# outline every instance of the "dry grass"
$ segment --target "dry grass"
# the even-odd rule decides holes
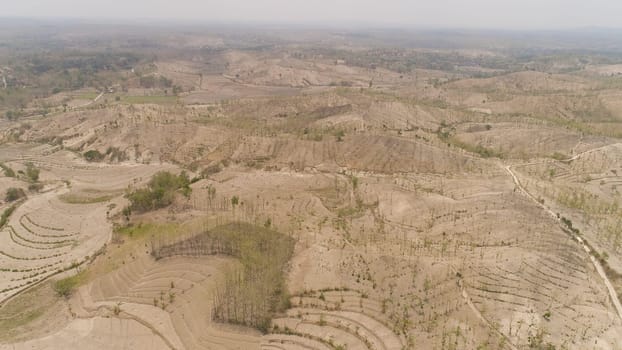
[[[59,199],[67,203],[72,204],[89,204],[106,202],[118,196],[120,194],[100,195],[90,195],[84,194],[70,193],[59,196]]]

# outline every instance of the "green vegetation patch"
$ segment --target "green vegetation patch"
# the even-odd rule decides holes
[[[228,273],[223,285],[215,291],[212,318],[217,321],[249,326],[267,333],[272,318],[289,307],[289,297],[286,290],[284,273],[287,265],[293,254],[295,243],[294,239],[270,228],[238,222],[216,227],[189,239],[170,245],[155,249],[152,253],[157,258],[181,255],[214,255],[221,254],[238,258],[242,267]]]
[[[0,167],[4,173],[6,177],[14,177],[16,176],[14,170],[12,169],[8,166],[2,163],[0,163]]]
[[[90,151],[86,151],[83,155],[86,161],[87,160],[89,162],[98,162],[102,161],[105,157],[105,155],[96,150],[88,150]]]
[[[105,153],[102,153],[97,150],[92,150],[86,151],[83,155],[84,159],[90,162],[99,162],[103,161],[108,156],[110,161],[117,161],[121,162],[127,160],[128,158],[126,153],[117,147],[108,147]]]
[[[130,202],[130,206],[124,211],[127,217],[133,211],[144,212],[165,207],[173,203],[175,193],[179,192],[187,197],[191,194],[190,180],[186,172],[182,171],[180,175],[175,175],[169,172],[162,171],[155,174],[149,182],[146,188],[134,190],[127,193],[126,197]]]
[[[92,195],[73,193],[62,194],[59,198],[64,202],[71,204],[87,204],[100,203],[108,201],[117,196],[113,194]]]
[[[155,95],[151,96],[120,96],[120,103],[135,104],[175,104],[178,100],[177,96],[171,95]]]
[[[0,228],[5,227],[3,226],[7,223],[8,219],[12,213],[13,213],[16,208],[16,206],[14,205],[4,210],[0,218]]]
[[[40,170],[35,167],[33,163],[30,162],[26,164],[26,169],[25,174],[27,178],[30,182],[36,182],[39,180]]]
[[[74,98],[82,100],[94,100],[99,94],[100,93],[93,92],[91,93],[84,93],[74,96]]]
[[[80,273],[73,276],[58,280],[54,282],[52,287],[58,296],[67,298],[72,294],[75,288],[79,286],[86,276],[85,273]]]
[[[486,147],[480,144],[475,145],[464,142],[460,140],[456,137],[451,134],[456,130],[453,128],[449,128],[443,121],[437,131],[437,135],[440,140],[445,142],[449,145],[453,145],[455,147],[460,148],[468,152],[477,154],[483,158],[504,158],[504,155],[500,152],[496,150]]]
[[[143,238],[149,235],[160,238],[164,237],[168,238],[173,237],[180,233],[180,225],[176,223],[140,223],[138,224],[119,227],[115,228],[115,233],[129,238],[138,239]]]

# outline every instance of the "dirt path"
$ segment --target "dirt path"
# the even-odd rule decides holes
[[[584,155],[592,153],[606,148],[618,145],[621,145],[622,143],[612,143],[614,144],[610,144],[596,148],[585,151],[578,154],[568,159],[564,160],[561,161],[565,162],[570,162],[575,160],[579,158]],[[526,164],[520,164],[523,165],[528,165]]]
[[[97,102],[104,94],[103,90],[99,95],[96,96],[93,100],[81,105],[73,107],[73,109],[79,108],[83,108],[88,106],[92,104]]]
[[[491,330],[493,331],[506,340],[506,345],[513,350],[518,350],[518,348],[514,345],[509,337],[502,332],[496,327],[486,318],[484,316],[472,301],[472,300],[461,278],[458,282],[461,291],[461,295],[463,299],[477,319],[478,319]],[[449,267],[453,274],[456,274],[458,271],[453,264],[449,263],[445,263]]]
[[[591,250],[587,244],[582,238],[571,232],[572,237],[581,244],[586,253],[588,253],[593,265],[600,276],[602,278],[609,293],[610,298],[617,312],[619,318],[622,320],[622,306],[615,290],[612,285],[599,261],[591,254]],[[561,218],[547,206],[540,202],[530,193],[523,187],[517,176],[511,168],[515,166],[523,166],[540,164],[544,161],[536,162],[513,165],[508,165],[503,168],[509,173],[520,192],[527,196],[529,198],[561,224]],[[566,161],[572,161],[583,155],[596,151],[603,148],[603,147],[580,153]]]
[[[478,319],[483,323],[488,326],[488,328],[494,331],[508,342],[505,344],[512,349],[517,350],[517,348],[511,341],[507,336],[500,331],[484,317],[481,313],[473,303],[465,287],[460,283],[461,290],[461,294],[463,298],[466,302],[469,307]]]

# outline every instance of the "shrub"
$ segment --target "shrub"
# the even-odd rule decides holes
[[[580,232],[578,228],[573,227],[573,224],[571,220],[566,218],[567,217],[561,217],[560,219],[564,226],[574,233],[577,234],[581,233]]]
[[[103,160],[105,156],[98,151],[96,150],[89,150],[83,154],[84,158],[89,162],[99,162]]]
[[[12,202],[26,196],[25,192],[20,188],[12,188],[14,187],[7,189],[5,199],[8,202]]]
[[[335,134],[337,142],[341,142],[343,141],[343,137],[345,137],[345,132],[342,130],[340,130],[335,133]]]
[[[28,186],[28,190],[34,192],[38,192],[43,189],[44,185],[40,183],[33,183]]]
[[[32,182],[36,182],[39,180],[40,170],[36,168],[33,164],[33,163],[30,163],[30,162],[26,164],[26,170],[25,174],[30,181]]]
[[[353,188],[353,190],[356,190],[358,186],[359,182],[359,180],[356,176],[352,175],[350,178]]]
[[[127,219],[125,220],[129,220],[129,218],[131,215],[131,207],[127,206],[122,209],[122,215]]]
[[[70,277],[59,280],[53,283],[53,288],[55,292],[56,292],[58,296],[68,298],[73,292],[79,281],[79,275],[74,276]]]

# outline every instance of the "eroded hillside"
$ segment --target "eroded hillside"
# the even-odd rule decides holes
[[[77,54],[70,68],[60,68],[64,53],[50,48],[46,74],[25,74],[27,65],[1,70],[11,74],[0,109],[8,117],[0,122],[1,204],[0,271],[0,348],[13,349],[396,349],[617,349],[622,347],[622,248],[618,183],[622,170],[620,78],[607,70],[620,57],[571,52],[531,57],[502,50],[408,48],[395,41],[393,50],[371,39],[351,38],[348,46],[337,40],[290,42],[286,34],[265,36],[259,48],[254,36],[180,33],[177,41],[156,32],[158,55],[143,47],[125,52],[124,38],[109,32],[118,60],[92,52],[94,62]],[[91,69],[78,82],[74,76],[90,63]],[[26,50],[23,62],[37,62]],[[69,79],[63,86],[53,79]]]

